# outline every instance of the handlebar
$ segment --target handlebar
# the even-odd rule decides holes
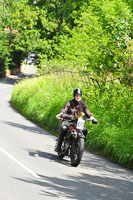
[[[87,120],[94,124],[97,124],[98,122],[97,118],[96,120],[92,115],[89,119],[88,117]]]
[[[72,120],[76,120],[76,119],[73,115],[63,114],[62,113],[61,118],[66,119]]]
[[[55,116],[57,117],[55,118],[60,119],[65,119],[72,120],[73,121],[77,119],[77,118],[72,115],[64,114],[65,113],[61,113]],[[98,123],[98,119],[97,121],[92,115],[90,118],[87,118],[85,115],[83,118],[83,119],[89,121],[94,124],[97,124]]]
[[[76,119],[73,115],[63,114],[65,113],[61,113],[57,115],[56,114],[56,118],[60,120],[60,119],[64,119],[75,120]]]

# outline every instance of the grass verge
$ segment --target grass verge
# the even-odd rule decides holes
[[[78,81],[78,77],[74,78],[73,76],[69,75],[60,75],[56,76],[51,74],[46,76],[37,77],[20,81],[14,88],[11,99],[11,104],[25,116],[31,120],[52,133],[57,134],[58,121],[54,116],[59,113],[61,109],[68,100],[72,99],[73,88],[80,87],[83,91],[83,101],[85,101],[89,109],[98,120],[100,124],[96,125],[92,125],[86,122],[86,126],[88,130],[88,134],[86,138],[86,144],[88,148],[92,151],[105,156],[116,163],[120,164],[129,168],[133,168],[133,139],[132,116],[132,103],[130,94],[131,94],[130,88],[122,85],[118,82],[114,84],[108,83],[107,85],[100,88],[98,86],[90,85],[88,88],[88,85],[83,85],[83,83]]]

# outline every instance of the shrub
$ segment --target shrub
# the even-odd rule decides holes
[[[86,143],[89,149],[104,155],[108,157],[112,160],[124,165],[128,167],[132,167],[133,161],[133,147],[132,124],[132,119],[131,115],[132,111],[132,104],[130,95],[131,93],[131,89],[117,82],[113,84],[109,83],[104,86],[101,85],[101,87],[94,85],[85,85],[78,79],[80,78],[78,74],[74,76],[66,74],[52,75],[42,76],[38,78],[30,79],[21,81],[18,85],[16,85],[13,92],[11,101],[13,106],[14,106],[24,115],[46,129],[56,134],[57,129],[58,125],[58,121],[54,116],[59,113],[61,109],[68,100],[72,98],[73,88],[80,87],[83,91],[83,100],[87,103],[88,107],[93,114],[98,120],[100,124],[94,125],[86,123],[86,126],[88,130],[88,134],[86,138]]]

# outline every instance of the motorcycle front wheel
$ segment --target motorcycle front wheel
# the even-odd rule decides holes
[[[79,164],[82,158],[84,149],[84,138],[79,138],[76,140],[74,139],[71,146],[71,150],[70,154],[71,160],[71,165],[77,167]]]

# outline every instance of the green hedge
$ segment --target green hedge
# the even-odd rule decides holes
[[[109,83],[104,86],[99,87],[98,85],[84,85],[79,79],[77,74],[75,78],[71,75],[65,74],[63,76],[61,75],[56,76],[52,75],[43,76],[25,80],[22,81],[14,87],[11,100],[11,104],[25,116],[29,119],[35,122],[52,133],[57,134],[58,121],[54,116],[59,113],[60,110],[68,100],[72,98],[73,88],[80,87],[83,91],[83,99],[86,103],[93,114],[98,120],[100,124],[94,125],[90,124],[86,122],[86,126],[88,130],[88,134],[86,140],[87,148],[94,152],[99,153],[120,164],[127,167],[132,168],[133,164],[133,141],[132,116],[132,103],[130,94],[131,94],[130,88],[120,84],[119,82]]]

